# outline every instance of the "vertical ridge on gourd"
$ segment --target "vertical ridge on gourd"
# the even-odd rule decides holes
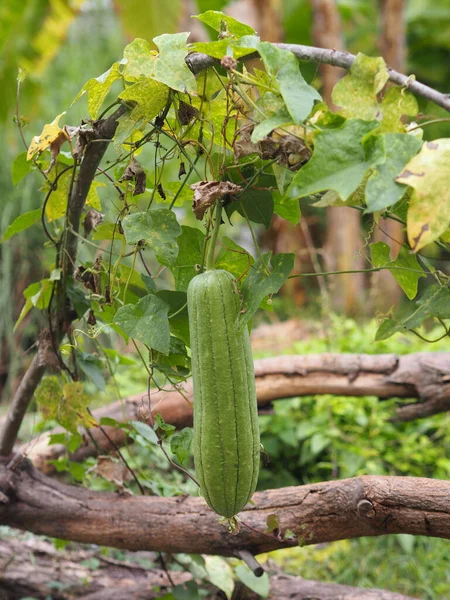
[[[211,269],[195,277],[189,284],[187,298],[189,315],[194,393],[194,456],[196,472],[205,501],[217,513],[226,517],[233,517],[246,505],[256,488],[259,468],[259,434],[253,360],[247,327],[239,322],[240,301],[236,280],[228,271]]]

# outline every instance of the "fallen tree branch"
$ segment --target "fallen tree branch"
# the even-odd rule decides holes
[[[326,354],[282,356],[255,361],[256,384],[259,408],[264,408],[277,399],[320,394],[332,394],[348,396],[372,395],[381,398],[418,398],[422,402],[398,407],[396,420],[406,420],[427,416],[450,409],[450,353],[416,353],[403,356],[391,355]],[[156,391],[151,394],[152,412],[161,414],[165,421],[180,428],[192,425],[192,382],[187,381],[182,394],[174,388],[170,391]],[[68,452],[63,444],[49,445],[49,439],[54,430],[24,444],[20,450],[29,457],[38,468],[50,474],[55,468],[47,462],[56,459]],[[96,419],[107,416],[118,421],[141,419],[141,409],[148,406],[147,391],[98,409],[93,414]],[[71,458],[81,460],[96,453],[99,449],[103,452],[113,451],[114,447],[98,428],[93,428],[85,438],[85,442]],[[125,440],[123,429],[104,427],[115,445],[122,445]]]
[[[300,61],[316,62],[320,64],[327,64],[348,70],[352,65],[356,57],[352,54],[348,52],[331,49],[327,49],[295,44],[289,44],[281,43],[274,45],[291,51]],[[448,111],[450,111],[450,95],[442,93],[416,80],[414,75],[407,76],[388,67],[389,81],[406,88],[420,96],[432,101]],[[195,74],[202,70],[215,65],[220,61],[206,55],[198,53],[191,53],[187,58],[187,63]],[[255,53],[244,57],[244,61],[250,59],[260,56]]]
[[[17,536],[17,531],[14,537],[3,537],[0,541],[0,591],[6,593],[8,600],[20,600],[26,596],[43,598],[50,597],[54,600],[72,600],[76,597],[85,600],[148,600],[159,597],[170,590],[171,584],[164,570],[142,566],[133,560],[117,560],[101,553],[99,549],[72,549],[56,550],[52,543],[36,537]],[[414,600],[409,597],[389,591],[354,587],[330,583],[323,583],[277,573],[270,575],[270,600],[304,600],[313,598],[317,600],[357,600],[363,597],[367,600]],[[233,599],[250,600],[260,598],[237,581]],[[169,571],[170,579],[176,586],[191,579],[192,575],[185,571]],[[153,559],[150,553],[142,553],[139,558],[148,561]]]
[[[232,556],[240,549],[256,554],[300,544],[307,545],[366,536],[378,536],[395,533],[404,533],[450,539],[450,482],[423,478],[378,476],[369,476],[265,491],[253,494],[254,505],[248,505],[238,516],[243,522],[238,535],[230,535],[201,497],[161,497],[125,496],[115,493],[97,492],[84,488],[63,484],[42,474],[26,458],[12,470],[0,464],[0,524],[57,538],[133,550],[145,550],[175,553],[183,552]],[[265,534],[268,515],[276,515],[279,524],[278,535]],[[285,542],[282,535],[289,529],[293,536]]]

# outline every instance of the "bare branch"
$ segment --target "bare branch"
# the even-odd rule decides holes
[[[201,497],[161,497],[125,496],[114,493],[96,492],[85,488],[65,485],[40,473],[27,459],[12,470],[0,464],[0,490],[7,498],[0,506],[0,524],[35,533],[79,542],[103,545],[132,550],[151,550],[173,553],[187,552],[234,556],[239,549],[255,554],[300,544],[307,545],[366,536],[378,536],[396,533],[405,533],[450,539],[450,482],[423,478],[369,476],[259,492],[253,495],[254,505],[248,505],[238,516],[244,524],[237,535],[228,534],[217,515],[211,511]],[[275,513],[280,527],[277,536],[265,533],[267,518]],[[291,531],[295,537],[283,542],[283,532]]]
[[[408,420],[426,416],[450,409],[450,353],[418,353],[399,357],[392,354],[379,355],[333,354],[279,356],[255,361],[256,386],[259,408],[264,409],[274,400],[307,395],[330,394],[349,396],[359,396],[372,395],[381,398],[417,398],[422,402],[398,407],[396,420]],[[170,391],[152,391],[152,412],[161,414],[165,421],[181,428],[192,425],[192,383],[187,381],[182,394],[174,388]],[[56,431],[51,431],[24,445],[21,449],[41,471],[49,473],[55,468],[47,462],[68,452],[63,444],[48,445],[49,436]],[[147,390],[97,410],[93,414],[97,420],[107,416],[117,421],[141,419],[141,407],[147,407]],[[81,460],[96,453],[99,447],[103,453],[114,451],[114,445],[121,445],[125,441],[123,429],[104,426],[112,441],[111,445],[99,429],[90,429],[90,435],[71,458]]]
[[[340,67],[349,70],[356,56],[348,52],[331,49],[325,49],[309,46],[293,44],[285,44],[275,44],[279,47],[292,51],[299,60],[311,62],[316,62],[320,64],[328,64],[336,67]],[[448,111],[450,111],[450,95],[442,93],[430,87],[415,80],[414,75],[408,76],[398,72],[388,67],[389,80],[396,84],[407,88],[418,95],[432,101]],[[192,53],[187,58],[187,62],[195,74],[204,69],[218,64],[217,60],[211,57],[197,53]],[[256,53],[244,57],[245,60],[255,58]]]

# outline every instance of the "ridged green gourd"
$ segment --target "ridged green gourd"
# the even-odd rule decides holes
[[[195,468],[202,494],[208,505],[218,514],[230,518],[237,514],[250,499],[256,487],[259,470],[260,444],[253,360],[247,326],[239,319],[241,304],[236,279],[228,271],[211,269],[193,278],[188,286],[187,299],[189,317],[194,395],[194,436],[193,441]]]

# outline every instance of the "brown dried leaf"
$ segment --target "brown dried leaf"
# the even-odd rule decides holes
[[[84,221],[84,237],[88,237],[92,230],[96,231],[97,225],[102,222],[105,215],[92,207],[86,214]]]
[[[227,181],[201,181],[194,184],[190,185],[190,189],[194,190],[193,211],[198,220],[202,219],[207,209],[213,205],[216,200],[225,198],[228,196],[234,196],[242,191],[242,187],[231,182]]]
[[[121,487],[125,483],[131,480],[131,475],[125,464],[118,459],[108,456],[98,456],[97,460],[97,464],[92,471],[97,475]]]
[[[129,164],[125,170],[119,182],[135,180],[135,186],[133,192],[133,196],[139,195],[144,193],[146,188],[146,174],[144,170],[138,161],[133,157],[132,157]]]

